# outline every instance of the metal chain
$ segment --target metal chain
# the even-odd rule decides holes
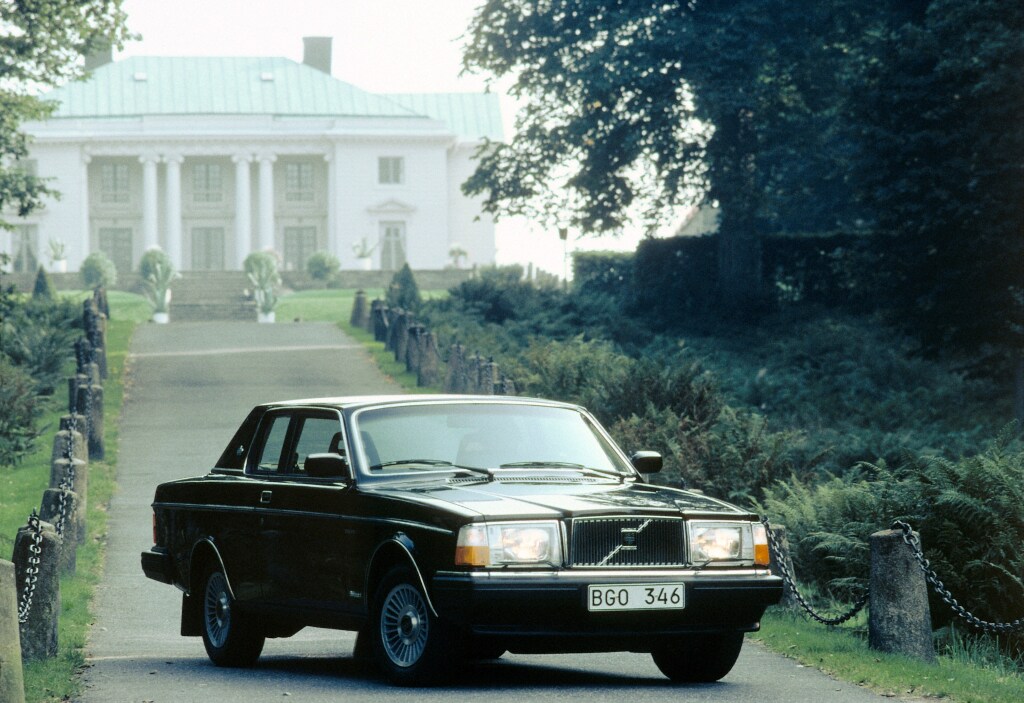
[[[40,555],[42,551],[42,529],[39,517],[34,509],[28,519],[28,526],[33,535],[33,541],[28,547],[29,555],[25,572],[24,589],[21,595],[18,611],[19,624],[23,625],[28,621],[40,569]]]
[[[942,599],[958,616],[974,628],[990,633],[1004,634],[1024,629],[1024,617],[1009,623],[999,623],[982,620],[965,609],[945,586],[931,567],[929,560],[924,556],[919,537],[915,535],[909,523],[897,520],[892,523],[892,529],[902,530],[902,539],[910,548],[927,580]]]
[[[793,577],[788,568],[783,551],[771,527],[767,518],[762,518],[762,522],[765,527],[769,542],[770,548],[775,557],[775,561],[784,581],[799,604],[812,619],[829,626],[836,626],[848,621],[858,614],[867,605],[869,598],[869,590],[864,592],[849,611],[834,617],[826,617],[815,611],[799,590]]]

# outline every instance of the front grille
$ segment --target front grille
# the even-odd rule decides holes
[[[570,564],[575,567],[677,567],[686,565],[686,557],[683,520],[676,518],[620,516],[596,518],[577,518],[571,522]]]

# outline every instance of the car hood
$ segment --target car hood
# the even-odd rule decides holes
[[[413,502],[420,502],[469,517],[484,517],[501,519],[524,518],[554,518],[609,514],[628,514],[659,513],[731,517],[750,516],[750,513],[722,501],[688,491],[634,482],[578,481],[527,479],[511,480],[455,479],[445,483],[391,485],[375,487],[371,492]]]

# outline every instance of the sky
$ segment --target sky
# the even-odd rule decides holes
[[[302,62],[303,36],[328,36],[333,38],[333,76],[370,92],[445,92],[484,91],[487,79],[480,75],[462,75],[461,57],[465,34],[479,0],[125,0],[129,29],[140,37],[115,54],[115,58],[139,55],[162,56],[281,56]],[[578,240],[571,231],[567,248],[555,233],[517,218],[497,222],[497,263],[530,263],[550,273],[565,274],[564,251],[575,249],[634,249],[638,236]],[[501,100],[506,139],[512,136],[515,104],[498,86],[493,88]]]

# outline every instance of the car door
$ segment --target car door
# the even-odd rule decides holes
[[[264,475],[267,485],[261,495],[261,531],[268,564],[269,586],[273,602],[293,608],[316,610],[342,609],[347,599],[344,570],[346,543],[344,523],[351,479],[350,475],[327,478],[311,477],[305,471],[305,461],[310,454],[329,453],[344,454],[344,436],[339,412],[333,410],[310,408],[289,408],[270,416],[265,449],[256,468]]]

